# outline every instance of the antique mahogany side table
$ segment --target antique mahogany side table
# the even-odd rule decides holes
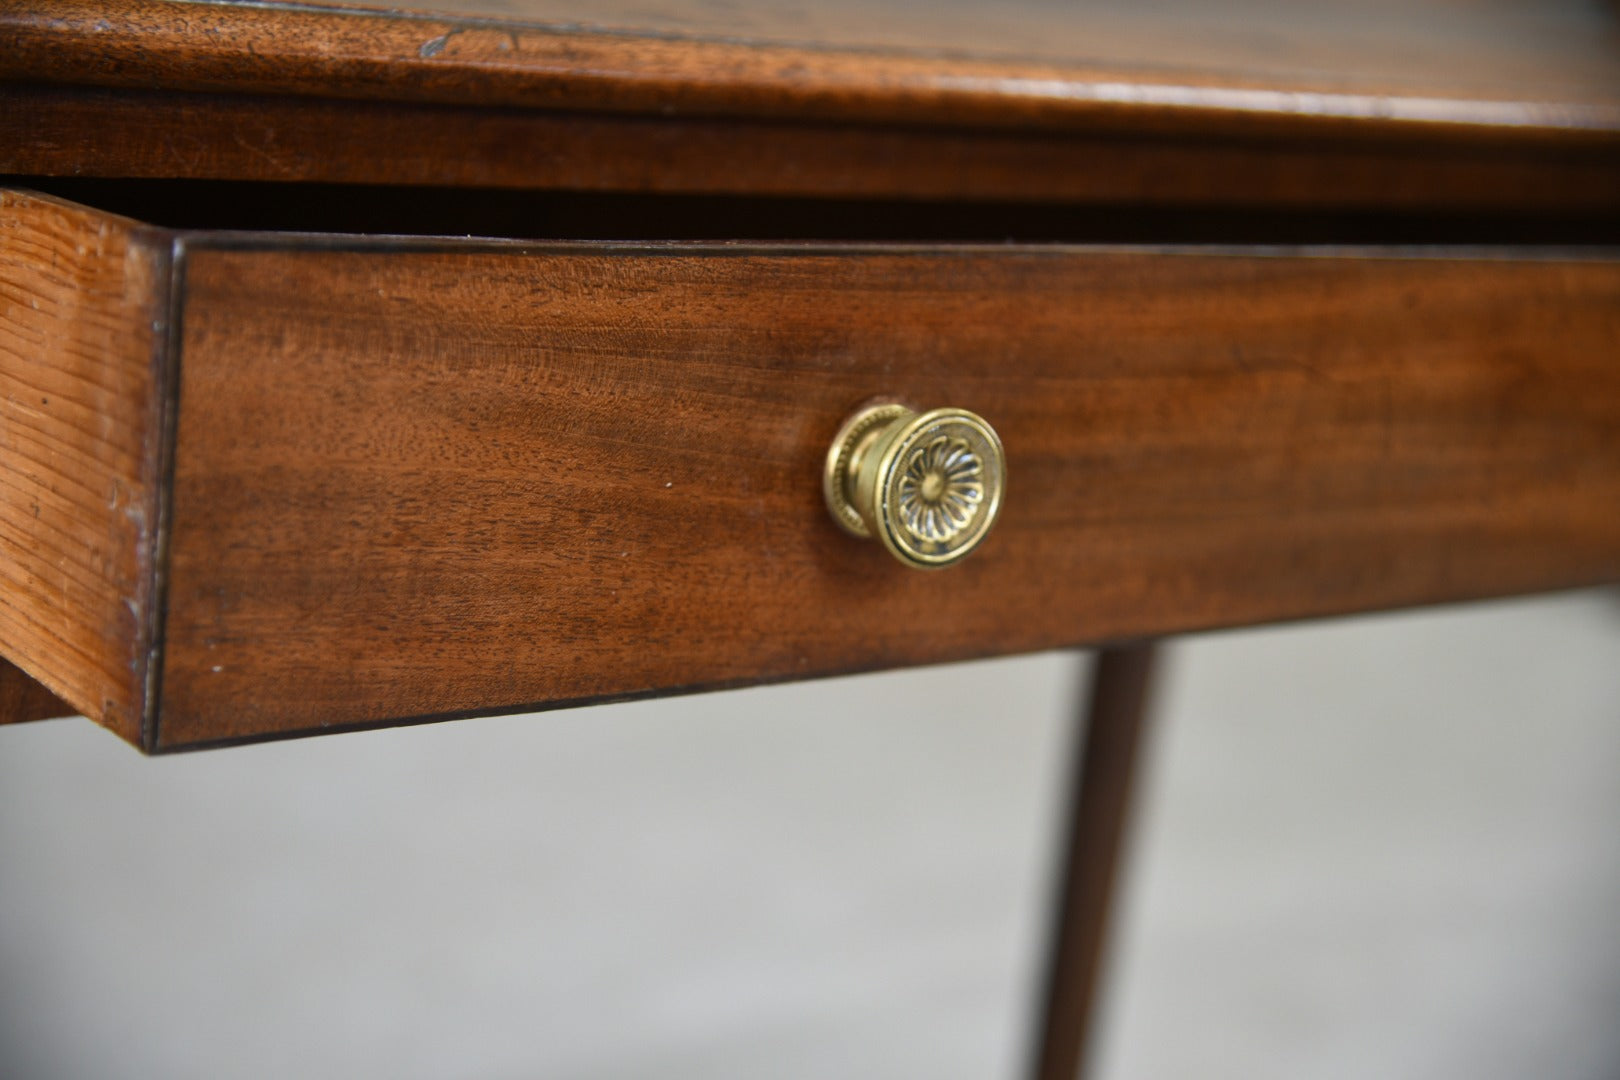
[[[420,0],[431,12],[283,2],[4,0],[0,24],[0,722],[83,713],[149,753],[1064,647],[1103,648],[1080,760],[1037,1075],[1077,1073],[1154,638],[1190,631],[1552,589],[1620,580],[1620,17],[1598,0],[1443,3],[894,4],[768,0],[746,11],[702,0]]]

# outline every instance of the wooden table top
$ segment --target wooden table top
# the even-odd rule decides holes
[[[584,4],[553,0],[440,0],[420,11],[317,4],[82,0],[0,1],[0,174],[188,178],[711,194],[1287,207],[1350,207],[1587,213],[1620,208],[1620,17],[1614,4],[1569,0],[1540,3],[1193,3],[985,4],[775,0],[741,9],[711,0]]]
[[[563,0],[440,0],[413,11],[358,5],[143,1],[113,6],[82,0],[7,5],[0,22],[13,41],[0,68],[7,75],[130,86],[269,91],[566,108],[645,109],[1008,125],[1116,124],[1202,130],[1281,122],[1305,127],[1333,122],[1509,127],[1547,133],[1620,133],[1620,33],[1613,5],[1574,0],[1540,3],[1343,2],[1307,5],[1270,0],[1220,4],[1099,2],[1061,5],[1023,0],[1008,4],[772,0],[745,7],[705,0],[571,4]]]

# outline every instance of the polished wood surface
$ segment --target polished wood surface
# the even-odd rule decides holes
[[[1258,2],[1222,6],[1105,4],[895,5],[839,3],[806,20],[800,5],[779,3],[747,12],[682,0],[617,8],[540,2],[452,4],[474,19],[375,8],[368,11],[276,2],[248,4],[135,0],[115,6],[83,0],[7,4],[1,24],[11,39],[0,72],[11,77],[245,93],[268,91],[573,109],[596,108],[973,124],[1125,123],[1138,132],[1146,127],[1283,122],[1294,127],[1325,122],[1513,127],[1536,133],[1620,130],[1620,47],[1612,10],[1583,2],[1294,5]]]
[[[140,741],[154,604],[161,426],[159,386],[167,342],[169,237],[122,219],[50,200],[0,190],[0,457],[6,465],[0,484],[0,635],[6,656],[77,711],[98,719],[132,741]]]
[[[1129,817],[1143,726],[1148,715],[1158,653],[1152,643],[1138,642],[1098,651],[1075,745],[1068,810],[1058,862],[1060,869],[1037,1038],[1030,1075],[1036,1080],[1080,1080],[1087,1072],[1088,1035],[1094,1027],[1112,924],[1111,915]]]
[[[801,45],[826,50],[915,52],[947,57],[978,56],[1024,65],[1106,66],[1146,77],[1180,71],[1274,86],[1305,79],[1386,92],[1395,89],[1499,100],[1533,96],[1578,100],[1614,94],[1617,24],[1612,5],[1574,0],[1323,0],[1308,4],[1279,0],[1082,0],[1078,2],[939,0],[923,3],[862,0],[754,0],[746,5],[715,0],[415,0],[405,7],[450,15],[579,31]],[[345,6],[397,11],[399,7],[348,0]]]
[[[202,235],[184,238],[184,315],[159,748],[898,666],[1208,628],[1620,580],[1620,263],[1554,255],[1107,249],[569,245]],[[837,426],[860,401],[878,394],[973,407],[1003,434],[1010,468],[1005,514],[982,550],[949,572],[919,574],[837,531],[820,502],[820,461]]]
[[[1224,139],[1127,133],[957,130],[944,127],[859,125],[428,105],[407,103],[0,84],[0,172],[25,175],[172,178],[678,194],[1014,201],[1036,206],[1054,203],[1279,210],[1364,209],[1421,213],[1612,214],[1620,210],[1620,147],[1458,144],[1436,147],[1401,139]],[[662,235],[682,229],[676,207]]]
[[[1529,253],[990,247],[566,244],[171,233],[47,198],[10,193],[3,202],[5,419],[4,598],[6,656],[72,706],[152,749],[937,661],[1222,626],[1620,579],[1619,264],[1600,257]],[[837,532],[820,505],[816,479],[827,440],[854,405],[876,393],[975,408],[1004,434],[1012,473],[1006,515],[982,553],[942,575],[911,574]]]
[[[100,175],[839,196],[1543,210],[1620,207],[1620,60],[1613,9],[1594,4],[1292,5],[1250,3],[1213,12],[1194,5],[849,5],[812,11],[781,4],[743,12],[694,2],[574,11],[549,3],[478,6],[444,16],[299,5],[49,0],[0,4],[0,168],[14,175]]]

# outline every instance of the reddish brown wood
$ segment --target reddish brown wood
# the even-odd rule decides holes
[[[75,715],[77,711],[9,661],[0,658],[0,724],[4,724],[65,717]]]
[[[578,245],[197,237],[186,240],[183,350],[159,747],[879,668],[1199,629],[1620,580],[1620,263],[1487,252],[1428,258],[1355,250],[1262,254],[1235,251]],[[820,457],[844,415],[874,393],[974,408],[998,427],[1008,448],[1010,485],[1001,524],[973,559],[937,575],[908,571],[834,528],[819,500]]]
[[[5,459],[3,637],[6,652],[71,704],[137,740],[151,705],[164,717],[143,739],[152,748],[883,667],[1212,627],[1620,579],[1620,263],[1552,254],[956,247],[627,245],[171,235],[52,200],[9,193],[0,205]],[[1003,431],[1013,476],[1005,516],[983,553],[942,575],[908,573],[832,528],[815,482],[826,440],[855,403],[879,393],[976,408]],[[183,340],[172,535],[162,534],[168,256],[181,252]],[[160,570],[171,578],[166,610],[154,603]],[[161,687],[146,657],[165,641]]]
[[[1425,146],[1408,139],[1267,139],[1104,132],[989,131],[552,111],[0,84],[0,171],[17,174],[295,181],[676,193],[1043,201],[1240,208],[1371,208],[1454,213],[1471,211],[1610,212],[1620,209],[1620,146],[1496,146],[1475,142]]]
[[[1141,643],[1099,650],[1073,764],[1070,803],[1061,850],[1061,871],[1044,983],[1037,1054],[1031,1074],[1039,1080],[1076,1080],[1083,1075],[1111,925],[1110,919],[1144,720],[1148,712],[1156,654],[1153,645]]]
[[[752,34],[691,17],[704,6],[681,3],[635,9],[644,32],[598,33],[578,28],[597,17],[593,8],[546,4],[492,5],[497,18],[473,19],[391,12],[348,12],[272,2],[252,4],[49,0],[0,8],[7,48],[0,57],[0,76],[125,87],[334,96],[529,107],[721,114],[979,126],[1076,125],[1190,132],[1415,127],[1431,138],[1491,131],[1518,140],[1599,135],[1611,143],[1620,128],[1620,91],[1612,18],[1597,6],[1564,0],[1543,12],[1503,5],[1349,5],[1302,17],[1299,6],[1250,3],[1199,17],[1189,4],[1176,17],[1140,16],[1127,6],[1007,4],[990,13],[964,3],[897,20],[875,5],[845,4],[843,16],[808,34],[795,6],[757,18]]]
[[[122,219],[51,200],[0,190],[0,537],[0,650],[67,703],[135,742],[141,735],[152,628],[161,437],[161,385],[167,335],[170,238]]]
[[[681,0],[421,0],[415,6],[455,15],[639,35],[804,45],[824,50],[904,51],[998,59],[1010,63],[1105,67],[1127,72],[1238,78],[1277,84],[1310,77],[1333,81],[1333,89],[1405,87],[1513,101],[1532,88],[1542,96],[1579,96],[1616,85],[1613,5],[1569,0],[1510,3],[1471,0],[1227,0],[1214,4],[1201,0],[1093,0],[1065,5],[1028,0],[933,0],[925,6],[867,0],[754,0],[746,5]]]
[[[936,4],[927,11],[854,3],[716,9],[688,1],[574,8],[544,0],[472,0],[458,16],[276,4],[49,1],[0,5],[0,169],[15,175],[147,176],[750,194],[1468,210],[1590,211],[1620,208],[1620,49],[1612,12],[1578,0],[1529,5],[1450,4],[1304,5],[1247,0],[1237,5]]]

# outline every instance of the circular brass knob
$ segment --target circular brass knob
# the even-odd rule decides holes
[[[835,520],[853,536],[878,539],[900,562],[915,568],[940,568],[966,557],[985,537],[998,515],[1005,483],[1004,451],[998,435],[984,419],[966,410],[946,408],[919,413],[899,404],[877,404],[862,409],[844,423],[829,449],[824,474],[824,497]]]

